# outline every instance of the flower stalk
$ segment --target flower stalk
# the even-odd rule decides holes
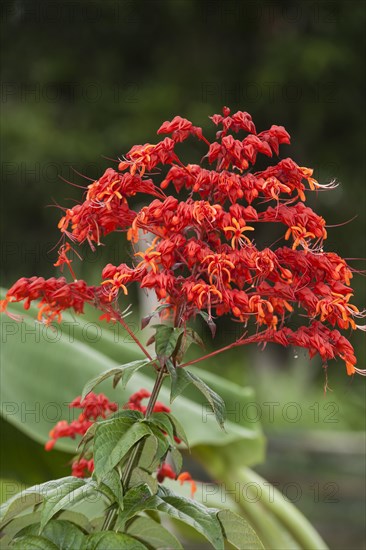
[[[126,491],[134,468],[138,465],[139,460],[143,451],[144,441],[139,441],[134,447],[128,459],[125,467],[123,470],[121,481],[123,490]],[[155,405],[166,374],[165,367],[161,367],[158,372],[147,407],[145,414],[145,418],[148,419],[152,413]],[[114,505],[107,512],[102,528],[102,530],[113,530],[115,524],[118,516],[118,506]]]

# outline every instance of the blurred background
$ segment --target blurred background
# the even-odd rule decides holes
[[[266,1],[133,0],[52,1],[12,0],[2,2],[2,74],[1,95],[2,119],[1,161],[2,204],[1,285],[8,288],[19,276],[54,275],[55,247],[59,238],[57,226],[61,213],[57,205],[69,206],[81,198],[82,189],[88,182],[80,174],[95,180],[135,143],[155,142],[158,126],[178,114],[203,127],[208,137],[215,135],[208,116],[221,111],[223,105],[250,112],[258,129],[263,130],[274,124],[284,125],[292,137],[292,145],[282,147],[282,157],[290,156],[302,166],[314,167],[315,178],[324,184],[335,178],[340,183],[336,190],[314,196],[313,204],[330,226],[326,247],[347,258],[355,270],[365,270],[365,132],[365,3],[361,1]],[[364,548],[365,444],[365,388],[363,379],[349,380],[342,365],[329,364],[328,381],[331,391],[323,393],[324,371],[316,361],[310,361],[301,350],[271,348],[258,355],[256,348],[243,350],[212,362],[211,369],[237,383],[252,385],[257,393],[258,411],[251,411],[253,422],[261,421],[268,440],[267,461],[255,469],[277,485],[317,527],[331,548]],[[124,236],[105,238],[109,251],[100,247],[94,255],[83,249],[84,261],[77,266],[78,274],[90,283],[99,283],[101,267],[108,261],[118,264],[128,256]],[[27,483],[45,480],[51,475],[65,475],[64,459],[60,456],[50,466],[33,464],[33,471],[26,474],[19,460],[3,466],[3,477]],[[24,449],[37,445],[2,421],[6,450],[24,443]],[[363,274],[354,277],[355,301],[361,310],[366,298]],[[195,163],[202,155],[202,146],[194,143],[186,145],[182,154]],[[365,346],[361,335],[352,336],[361,368],[365,368]],[[219,333],[224,340],[235,328],[227,327]]]

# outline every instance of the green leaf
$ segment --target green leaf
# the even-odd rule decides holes
[[[152,326],[156,328],[155,339],[155,346],[156,354],[162,367],[164,366],[167,360],[173,355],[176,348],[179,337],[183,333],[184,329],[182,328],[173,327],[166,325],[161,324]]]
[[[40,536],[31,535],[25,536],[18,539],[10,546],[17,550],[59,550],[59,547],[44,537]]]
[[[123,494],[121,481],[118,472],[114,469],[113,469],[105,475],[100,482],[99,486],[103,492],[108,488],[111,495],[110,499],[113,504],[113,500],[118,503],[119,507],[123,510]]]
[[[117,529],[123,529],[126,522],[140,512],[150,508],[154,509],[154,497],[147,484],[146,483],[141,485],[133,487],[126,492],[124,496],[124,510],[119,515],[117,525]]]
[[[190,499],[176,495],[164,487],[160,487],[158,494],[154,497],[155,501],[155,507],[158,511],[166,513],[171,517],[179,520],[191,526],[197,531],[207,538],[216,550],[224,550],[224,541],[221,526],[217,518],[217,510],[209,508]]]
[[[73,550],[80,547],[84,538],[84,534],[83,531],[71,522],[63,520],[54,520],[49,522],[42,532],[41,536],[54,543],[59,550]],[[34,535],[38,535],[40,527],[40,523],[28,526],[17,535],[20,537]]]
[[[186,352],[192,344],[196,344],[203,348],[205,347],[203,342],[201,338],[197,332],[190,328],[186,328],[180,335],[173,355],[174,362],[179,364],[182,360]]]
[[[33,512],[31,513],[22,515],[11,520],[6,526],[1,529],[2,537],[2,541],[6,540],[6,541],[14,539],[17,534],[26,527],[27,527],[33,524],[39,524],[40,520],[40,512]],[[36,533],[38,534],[39,529]]]
[[[52,495],[64,486],[68,486],[68,484],[76,479],[76,478],[69,476],[55,481],[51,481],[41,484],[35,485],[15,495],[6,502],[0,507],[0,513],[1,525],[5,524],[20,513],[29,508],[39,504],[48,496]]]
[[[140,422],[134,422],[126,418],[116,418],[112,420],[99,423],[95,434],[94,443],[94,453],[95,475],[99,480],[116,466],[125,456],[134,445],[143,438],[151,434],[151,430],[146,423]]]
[[[94,387],[110,377],[114,377],[113,387],[115,388],[118,383],[122,378],[123,382],[123,388],[125,388],[129,380],[134,373],[151,362],[149,359],[142,359],[127,363],[119,367],[114,367],[103,372],[88,382],[84,387],[82,393],[82,399],[84,399],[86,395],[92,391]]]
[[[80,548],[80,550],[147,550],[147,547],[133,537],[121,533],[107,532],[106,531],[89,535],[84,541],[83,545]]]
[[[149,488],[152,494],[156,494],[158,489],[158,483],[156,479],[152,477],[151,473],[139,467],[135,467],[132,472],[130,480],[130,485],[133,486],[142,485],[146,484]]]
[[[159,449],[163,447],[163,443],[159,440],[153,435],[145,437],[147,438],[144,441],[144,447],[140,457],[138,465],[142,469],[151,473],[155,472],[160,463],[160,458],[156,458],[163,452]]]
[[[171,413],[169,413],[169,419],[173,425],[174,433],[174,435],[183,441],[189,449],[190,447],[188,438],[182,426],[176,417]]]
[[[172,444],[174,444],[174,429],[172,423],[169,419],[168,414],[163,412],[154,412],[149,418],[148,423],[151,423],[160,429],[167,434]]]
[[[126,532],[142,542],[145,542],[149,547],[155,550],[165,550],[169,548],[176,550],[184,549],[178,540],[178,539],[160,524],[148,517],[140,517],[138,516],[130,523]]]
[[[14,496],[1,506],[0,510],[0,514],[1,522],[0,527],[4,526],[5,524],[20,513],[27,509],[36,505],[42,502],[43,497],[39,490],[38,490],[33,487],[25,491]]]
[[[98,489],[96,482],[91,479],[84,479],[73,477],[69,477],[68,481],[60,480],[63,483],[57,484],[57,479],[53,491],[45,495],[41,513],[41,530],[43,530],[46,525],[54,515],[64,508],[67,508],[83,500],[92,492]]]
[[[90,532],[91,528],[90,522],[87,516],[79,512],[71,510],[63,510],[58,514],[57,519],[60,520],[65,520],[70,522],[74,524],[80,528],[85,532]]]
[[[83,456],[89,447],[92,443],[94,439],[95,433],[97,427],[97,423],[96,422],[91,425],[83,436],[79,443],[77,447],[77,451],[79,452],[81,457]]]
[[[225,404],[222,398],[214,391],[199,377],[184,368],[175,368],[175,375],[172,375],[171,398],[171,402],[191,383],[205,396],[215,415],[215,417],[219,425],[223,428],[225,417]]]
[[[121,409],[123,410],[119,410],[112,414],[108,416],[107,421],[111,420],[115,418],[125,418],[129,419],[133,421],[143,420],[145,418],[143,413],[137,410],[127,409]]]
[[[174,470],[177,475],[179,474],[182,468],[183,461],[182,454],[175,448],[171,448],[170,451],[170,458],[173,464],[173,468]]]
[[[248,522],[243,518],[234,512],[227,510],[222,510],[217,513],[218,519],[222,527],[224,536],[235,548],[241,550],[243,547],[248,550],[264,550],[264,547],[259,538]]]
[[[175,366],[169,359],[166,363],[167,368],[171,378],[171,384],[170,403],[172,403],[186,388],[192,382],[186,374],[184,369]]]
[[[151,432],[154,436],[156,439],[158,444],[156,453],[154,459],[160,463],[162,459],[164,459],[168,451],[169,447],[169,443],[168,438],[164,435],[160,429],[152,424],[151,423],[150,428]]]

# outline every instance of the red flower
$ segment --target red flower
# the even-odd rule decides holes
[[[80,478],[87,477],[90,472],[91,474],[94,470],[94,460],[92,459],[88,460],[84,458],[80,458],[82,459],[77,460],[72,463],[72,475]]]
[[[101,310],[103,320],[123,322],[118,303],[119,296],[126,300],[129,285],[135,282],[141,287],[154,290],[163,308],[158,312],[161,317],[172,315],[183,327],[199,313],[206,312],[211,326],[215,316],[230,315],[243,325],[243,336],[231,345],[241,345],[245,343],[274,341],[283,345],[301,345],[309,350],[310,355],[318,354],[324,362],[339,357],[346,361],[347,373],[359,372],[351,343],[335,329],[362,329],[354,320],[365,315],[351,301],[354,293],[350,287],[353,271],[335,252],[324,251],[327,235],[325,220],[305,204],[308,192],[335,187],[333,182],[323,186],[314,179],[312,169],[300,166],[291,157],[280,160],[259,171],[253,169],[258,154],[265,155],[270,163],[271,155],[278,155],[280,145],[290,143],[290,136],[282,126],[274,125],[258,134],[250,115],[243,111],[232,113],[226,106],[221,113],[210,117],[218,129],[215,141],[209,143],[198,126],[179,116],[163,123],[157,133],[172,135],[155,144],[148,143],[132,147],[119,164],[119,172],[111,168],[89,186],[82,203],[66,211],[59,226],[63,234],[75,243],[100,244],[103,236],[113,231],[126,231],[128,241],[141,244],[130,263],[116,266],[109,264],[103,270],[101,287],[90,287],[83,281],[66,282],[65,278],[45,280],[41,278],[21,279],[9,290],[1,306],[4,310],[9,302],[24,300],[26,309],[33,300],[41,299],[39,318],[49,322],[60,319],[61,313],[68,308],[82,314],[85,302]],[[205,149],[201,163],[185,164],[179,159],[176,148],[190,136],[198,138]],[[257,230],[274,223],[282,229],[282,237],[272,245],[258,246]],[[147,196],[146,205],[133,211],[127,201],[138,192]],[[67,254],[71,245],[61,246],[58,265],[67,264],[75,280]],[[287,327],[290,316],[300,321],[300,328],[294,332]],[[180,197],[166,196],[165,191],[171,183]],[[152,244],[147,244],[144,237],[147,233],[154,236]],[[159,171],[165,164],[169,167],[164,178]],[[129,404],[135,407],[143,407],[140,400]]]
[[[190,134],[195,136],[201,139],[206,141],[202,134],[202,129],[198,127],[193,126],[191,122],[179,116],[175,116],[171,122],[167,121],[163,123],[156,133],[161,134],[172,134],[172,139],[177,142],[181,142],[185,140]]]
[[[45,449],[48,451],[52,449],[59,438],[69,437],[74,439],[76,435],[84,436],[90,426],[95,422],[98,417],[104,418],[111,413],[117,411],[117,404],[109,401],[107,397],[103,394],[96,394],[91,391],[82,401],[80,396],[74,399],[69,405],[70,408],[79,408],[83,410],[78,419],[73,421],[69,424],[66,420],[59,421],[49,433],[50,439],[45,445]]]
[[[31,302],[40,299],[39,307],[38,320],[44,320],[47,325],[54,320],[60,321],[62,312],[71,308],[77,313],[83,313],[85,302],[102,309],[104,303],[108,302],[107,297],[102,287],[88,286],[83,280],[68,283],[64,277],[45,279],[41,277],[32,277],[30,278],[20,278],[8,291],[5,300],[2,301],[2,307],[4,311],[8,303],[24,301],[24,309],[29,309]]]
[[[163,463],[159,469],[157,473],[157,480],[161,483],[163,482],[165,478],[169,478],[174,480],[178,477],[174,471],[171,466],[167,463]]]
[[[150,397],[151,393],[146,389],[142,389],[137,392],[131,395],[128,402],[124,407],[126,409],[138,410],[144,414],[146,413],[146,409],[147,407],[141,404],[142,400]],[[154,404],[153,412],[165,412],[170,413],[170,408],[158,401]]]

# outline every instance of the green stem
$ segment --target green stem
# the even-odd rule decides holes
[[[257,474],[248,468],[243,468],[235,472],[235,479],[241,483],[251,483],[261,488],[261,501],[268,512],[271,512],[288,531],[293,538],[302,549],[311,550],[328,550],[327,546],[320,536],[304,516],[294,505],[287,501],[281,493],[277,489],[273,487],[271,493],[269,491],[269,484]]]
[[[122,484],[126,488],[129,482],[132,472],[134,468],[137,464],[141,455],[144,445],[143,441],[135,446],[129,458],[123,473]],[[148,419],[152,413],[165,376],[165,366],[159,370],[147,407],[145,414],[145,418]]]
[[[254,529],[266,550],[300,550],[292,537],[284,530],[282,525],[264,505],[258,498],[258,493],[255,488],[247,487],[245,493],[244,497],[242,484],[239,480],[237,469],[233,470],[225,465],[217,454],[213,454],[211,450],[208,453],[202,445],[199,451],[198,459],[204,467],[214,479],[218,480],[219,486],[222,486],[224,490],[224,498],[225,506],[237,512],[247,519]]]
[[[144,441],[141,441],[136,444],[131,453],[126,464],[121,480],[124,490],[126,490],[132,474],[133,470],[138,463],[144,446]],[[147,407],[145,414],[145,418],[148,419],[152,413],[165,376],[166,374],[165,367],[161,367],[158,373]],[[115,504],[108,510],[101,530],[112,530],[114,527],[117,520],[118,510],[118,506]]]

